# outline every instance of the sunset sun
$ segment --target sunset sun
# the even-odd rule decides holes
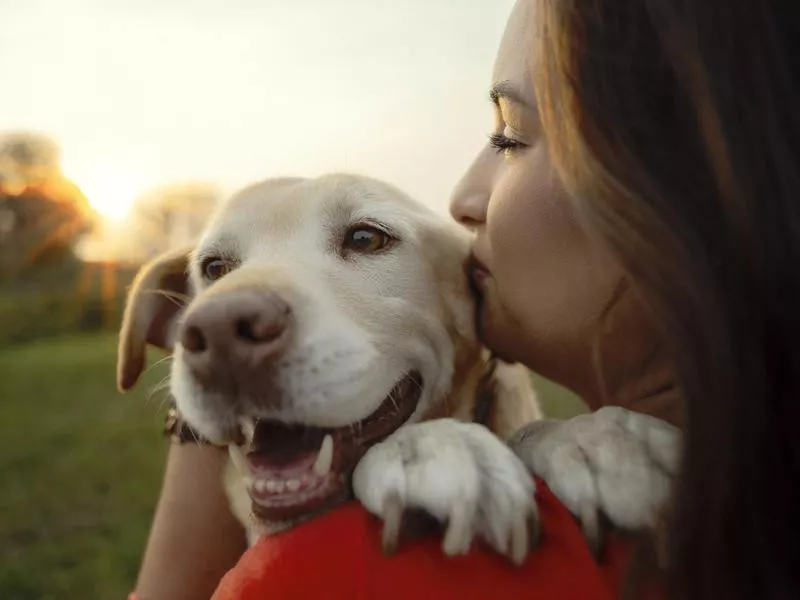
[[[65,164],[65,172],[80,188],[92,207],[106,219],[112,222],[121,222],[127,218],[135,201],[146,190],[146,183],[133,172],[118,165],[100,164],[84,169],[76,167],[70,168]]]

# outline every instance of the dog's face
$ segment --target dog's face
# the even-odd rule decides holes
[[[286,520],[338,501],[347,494],[349,476],[362,451],[406,422],[422,418],[446,398],[458,353],[478,351],[473,328],[473,309],[462,269],[468,252],[468,237],[461,228],[414,202],[385,183],[355,176],[335,175],[312,180],[274,180],[245,189],[222,207],[188,259],[188,284],[180,274],[186,265],[183,253],[165,257],[141,274],[131,295],[121,340],[120,387],[132,387],[142,368],[145,341],[175,348],[170,389],[184,418],[202,435],[218,443],[249,444],[250,492],[256,513],[268,520]],[[191,298],[181,311],[152,290],[166,286]]]

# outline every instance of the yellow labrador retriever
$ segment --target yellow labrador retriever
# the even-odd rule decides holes
[[[445,436],[456,421],[482,421],[488,428],[472,424],[476,436],[490,440],[485,455],[493,470],[507,468],[511,475],[493,490],[494,501],[523,519],[509,518],[499,529],[516,527],[520,547],[526,544],[525,520],[535,518],[530,475],[501,440],[541,415],[526,369],[500,363],[493,370],[475,335],[473,304],[464,272],[469,243],[466,231],[384,183],[358,176],[332,175],[311,180],[281,179],[259,183],[237,194],[218,211],[195,250],[171,253],[146,266],[137,277],[130,294],[120,338],[118,384],[124,391],[135,384],[144,366],[146,343],[174,350],[170,387],[180,413],[203,437],[228,445],[244,476],[227,482],[235,510],[256,531],[275,531],[350,498],[352,473],[365,451],[400,428],[419,421],[437,419]],[[499,400],[476,406],[479,389],[491,389]],[[246,518],[251,505],[260,527]]]
[[[355,496],[371,511],[384,519],[384,545],[395,545],[404,508],[419,508],[448,524],[442,546],[447,554],[465,553],[477,536],[519,564],[525,558],[538,524],[530,471],[544,478],[559,498],[580,518],[591,543],[599,542],[598,515],[603,512],[614,525],[634,529],[653,525],[667,495],[677,459],[677,434],[666,423],[618,409],[606,409],[563,422],[542,420],[526,369],[490,361],[476,339],[473,302],[464,273],[470,239],[463,229],[380,181],[349,175],[329,175],[315,179],[275,179],[246,188],[221,207],[196,248],[166,255],[141,270],[131,291],[119,342],[118,386],[125,391],[135,384],[144,366],[146,344],[174,350],[170,390],[182,415],[202,436],[229,447],[240,474],[226,478],[232,505],[253,536],[287,527]],[[485,389],[494,390],[494,401],[477,401]]]

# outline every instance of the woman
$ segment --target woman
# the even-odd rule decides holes
[[[800,148],[800,58],[796,58],[798,21],[788,3],[772,1],[732,3],[728,0],[666,0],[634,1],[518,0],[496,62],[493,93],[498,123],[490,141],[455,191],[453,216],[476,232],[474,251],[481,266],[472,274],[480,293],[479,321],[485,342],[504,358],[518,360],[581,394],[592,408],[618,403],[685,424],[684,460],[669,518],[667,588],[675,598],[787,598],[800,596],[800,440],[794,431],[800,415],[800,320],[795,313],[800,307]],[[142,583],[154,576],[143,570]]]
[[[800,445],[794,431],[800,394],[800,320],[795,313],[800,305],[800,177],[798,173],[800,78],[796,50],[798,20],[781,2],[732,3],[722,0],[627,2],[520,1],[508,26],[519,36],[501,48],[495,80],[501,83],[495,144],[505,151],[504,164],[486,154],[476,162],[453,206],[456,218],[477,228],[475,250],[492,275],[484,275],[482,319],[486,344],[581,392],[591,404],[641,397],[655,403],[678,384],[685,414],[685,455],[670,525],[670,583],[677,598],[791,598],[800,594],[800,573],[795,569],[800,551]],[[658,327],[638,329],[640,309]]]

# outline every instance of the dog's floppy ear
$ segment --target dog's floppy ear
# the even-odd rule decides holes
[[[144,368],[147,344],[170,351],[173,347],[177,321],[189,299],[188,263],[190,250],[182,249],[164,254],[143,267],[136,276],[130,290],[125,309],[119,339],[117,369],[117,385],[120,391],[127,391],[135,385]]]

